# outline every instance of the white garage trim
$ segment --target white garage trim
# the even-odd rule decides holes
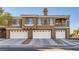
[[[28,31],[22,30],[24,31],[20,30],[16,31],[17,30],[13,30],[11,31],[10,32],[10,39],[24,39],[28,38]]]
[[[41,39],[51,39],[51,30],[33,30],[33,38],[38,39],[36,38]]]
[[[66,33],[65,35],[65,30],[56,30],[56,39],[61,38],[67,38],[65,37]]]

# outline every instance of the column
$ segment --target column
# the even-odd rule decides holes
[[[54,27],[51,31],[51,38],[54,39],[55,39],[55,32]]]
[[[66,25],[67,23],[67,27],[69,27],[69,21],[68,19]]]
[[[34,31],[29,29],[28,32],[28,39],[32,39],[32,31]]]
[[[22,29],[24,27],[24,23],[25,19],[24,17],[22,20]]]
[[[69,27],[66,31],[66,37],[67,39],[70,38],[70,29]]]
[[[10,30],[6,30],[6,39],[9,39],[10,37]]]

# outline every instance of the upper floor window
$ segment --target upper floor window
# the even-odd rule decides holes
[[[37,23],[38,25],[42,25],[42,19],[40,18],[38,18]]]
[[[51,25],[55,24],[54,23],[54,19],[50,18],[48,20],[47,18],[47,23]]]
[[[42,18],[38,18],[38,20],[37,24],[40,25],[47,25],[45,24],[53,25],[54,23],[54,19],[50,18],[46,19]]]
[[[19,19],[13,19],[13,23],[12,26],[19,26],[20,24],[19,23]]]
[[[47,21],[43,18],[38,18],[37,21],[37,25],[45,25]]]
[[[54,19],[50,18],[50,25],[53,25],[54,23]]]
[[[29,25],[33,25],[33,19],[32,18],[28,18],[25,20],[25,24]]]

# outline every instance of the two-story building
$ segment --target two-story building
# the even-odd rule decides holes
[[[44,15],[22,15],[18,17],[14,17],[13,22],[11,26],[8,26],[2,29],[4,29],[5,38],[14,39],[58,39],[65,38],[63,39],[68,38],[69,38],[70,30],[69,23],[70,19],[69,21],[69,15],[48,15],[48,11],[47,8],[43,8],[45,9],[43,11]]]

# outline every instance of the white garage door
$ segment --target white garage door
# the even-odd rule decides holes
[[[45,38],[46,39],[51,38],[51,30],[33,30],[33,38],[37,38],[41,39]]]
[[[65,38],[65,30],[56,30],[56,38]]]
[[[15,38],[16,39],[28,38],[28,31],[10,31],[10,38],[13,39]]]

